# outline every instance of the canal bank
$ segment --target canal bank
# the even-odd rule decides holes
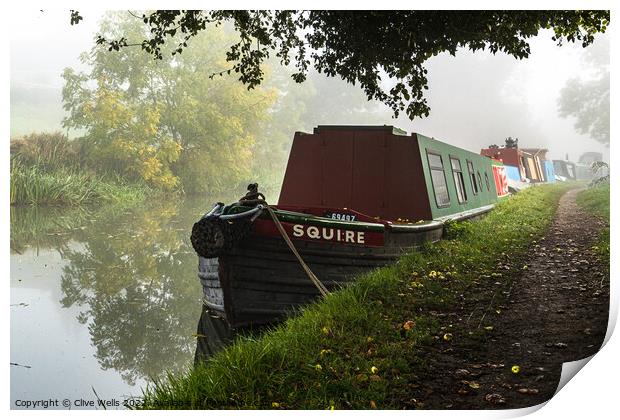
[[[398,263],[363,276],[354,284],[308,307],[296,316],[258,338],[240,338],[230,347],[183,375],[172,376],[147,389],[144,408],[306,408],[311,409],[424,408],[424,401],[411,398],[412,391],[421,388],[421,378],[429,374],[430,365],[425,356],[425,349],[445,345],[464,348],[479,349],[488,343],[493,331],[493,316],[499,316],[507,295],[503,293],[529,268],[524,263],[529,250],[547,231],[553,220],[561,196],[573,186],[560,184],[531,188],[501,203],[484,220],[474,223],[457,223],[448,228],[448,239],[425,247],[400,259]],[[471,302],[487,309],[481,321],[456,324],[450,316]]]

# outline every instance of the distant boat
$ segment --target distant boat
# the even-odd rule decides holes
[[[286,242],[273,217],[277,218],[302,260],[329,291],[349,283],[359,274],[390,263],[407,251],[418,248],[426,241],[436,241],[441,238],[446,220],[462,220],[480,217],[492,209],[499,198],[508,195],[505,170],[502,162],[414,133],[410,135],[392,126],[318,126],[311,135],[296,131],[278,203],[269,210],[258,195],[255,184],[250,186],[248,196],[228,206],[219,203],[193,226],[192,243],[199,256],[199,275],[203,288],[205,305],[217,313],[222,314],[233,327],[268,323],[281,318],[293,309],[314,300],[321,293]]]

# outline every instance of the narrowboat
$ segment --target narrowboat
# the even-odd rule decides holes
[[[416,133],[409,134],[392,126],[318,126],[310,133],[296,132],[294,138],[277,205],[267,205],[255,184],[250,185],[245,197],[230,205],[218,203],[193,226],[191,241],[199,257],[199,277],[203,287],[204,303],[211,311],[223,315],[232,327],[270,323],[281,318],[294,309],[352,281],[359,274],[390,263],[407,251],[419,248],[424,242],[441,240],[445,221],[479,218],[492,209],[499,198],[508,194],[505,169],[503,163]]]
[[[572,180],[581,181],[591,181],[595,175],[592,164],[589,164],[581,162],[576,163],[565,160],[554,160],[553,162],[557,176],[559,181],[568,181]]]
[[[481,150],[480,154],[502,162],[504,164],[508,182],[510,187],[516,191],[536,183],[551,183],[555,182],[554,162],[547,159],[546,155],[549,150],[542,148],[520,148],[516,145],[500,147],[494,145],[490,147]]]
[[[566,160],[553,160],[554,169],[558,180],[560,181],[577,180],[576,169],[576,163]]]

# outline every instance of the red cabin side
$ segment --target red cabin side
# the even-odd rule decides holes
[[[480,153],[483,156],[487,156],[493,159],[501,161],[505,165],[515,166],[515,167],[519,168],[521,164],[520,160],[520,156],[519,149],[515,148],[489,148],[485,149],[482,149]]]
[[[416,135],[409,136],[398,134],[393,127],[318,126],[312,134],[296,132],[288,162],[278,204],[284,206],[346,208],[387,220],[408,219],[412,221],[432,219]]]
[[[506,196],[509,192],[508,187],[506,172],[505,168],[503,164],[497,164],[493,163],[492,168],[493,174],[495,181],[497,196],[500,197]]]

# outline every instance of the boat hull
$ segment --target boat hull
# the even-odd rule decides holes
[[[253,233],[224,255],[216,258],[199,258],[199,276],[202,284],[205,304],[212,310],[224,314],[233,327],[270,323],[283,318],[301,306],[315,300],[320,294],[282,238],[261,236]],[[293,240],[294,245],[306,263],[329,290],[334,290],[351,282],[358,275],[386,265],[394,261],[405,252],[419,248],[424,243],[441,239],[443,228],[442,224],[435,224],[415,231],[385,232],[385,244],[380,247],[363,246],[322,241]]]

